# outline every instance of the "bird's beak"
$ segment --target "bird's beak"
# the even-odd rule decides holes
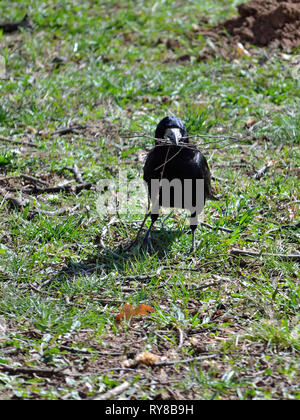
[[[182,136],[181,132],[179,128],[169,128],[171,129],[167,129],[165,133],[165,138],[170,139],[173,144],[178,145],[179,142],[182,137]]]

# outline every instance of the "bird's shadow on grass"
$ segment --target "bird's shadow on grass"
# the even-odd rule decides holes
[[[151,254],[141,248],[142,240],[142,236],[139,240],[138,243],[128,249],[129,242],[119,244],[116,248],[111,248],[99,246],[94,254],[89,257],[78,262],[70,260],[65,267],[64,267],[52,277],[51,282],[58,281],[68,281],[73,280],[77,277],[82,276],[91,276],[95,274],[108,274],[112,271],[116,271],[121,274],[125,272],[130,264],[142,263],[152,257],[156,260],[164,260],[169,253],[175,240],[186,234],[186,230],[167,230],[163,228],[159,230],[153,229],[151,233],[153,246],[155,253]]]

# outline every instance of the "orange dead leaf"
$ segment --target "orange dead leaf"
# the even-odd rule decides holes
[[[115,316],[115,320],[118,322],[119,322],[123,319],[127,319],[131,318],[133,311],[133,309],[131,305],[127,303],[125,303],[123,308],[123,312]]]
[[[141,353],[140,353],[136,356],[135,361],[139,364],[143,364],[148,366],[152,366],[156,364],[159,360],[159,356],[155,355],[152,353],[146,351]]]
[[[135,310],[132,307],[129,303],[125,303],[123,308],[123,312],[115,316],[115,321],[119,322],[123,319],[124,319],[128,320],[134,316],[147,315],[148,315],[152,312],[154,312],[154,308],[148,305],[144,304],[139,305]]]
[[[244,124],[244,128],[249,128],[256,124],[258,121],[255,119],[249,118]]]
[[[139,353],[132,359],[129,359],[121,360],[121,363],[123,367],[130,368],[136,367],[139,365],[154,366],[159,360],[159,356],[156,355],[147,351]]]
[[[138,308],[132,312],[134,316],[141,315],[148,315],[152,312],[154,312],[154,308],[148,305],[144,304],[140,304]]]

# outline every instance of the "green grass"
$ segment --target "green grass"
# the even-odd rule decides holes
[[[284,60],[278,51],[268,52],[269,59],[263,64],[264,50],[249,46],[250,57],[223,58],[218,52],[205,61],[198,61],[199,52],[207,46],[207,39],[192,28],[206,17],[208,27],[235,13],[237,1],[173,2],[169,1],[107,2],[78,1],[68,2],[23,0],[22,5],[1,3],[0,15],[13,20],[21,19],[26,10],[33,22],[33,29],[10,35],[0,34],[0,54],[5,56],[7,79],[1,80],[0,137],[36,142],[36,149],[0,141],[0,186],[19,198],[29,200],[29,206],[17,210],[0,193],[0,322],[7,328],[0,335],[0,399],[90,399],[126,380],[131,384],[123,396],[134,399],[299,399],[299,263],[279,258],[277,254],[295,254],[299,249],[299,190],[300,88],[292,64],[299,51]],[[214,189],[220,200],[208,202],[200,220],[217,228],[203,226],[197,230],[197,251],[189,256],[190,241],[187,216],[166,212],[159,218],[153,237],[156,255],[145,255],[135,246],[128,254],[123,249],[136,235],[143,217],[133,211],[119,218],[115,215],[100,216],[96,204],[100,193],[94,188],[77,194],[61,192],[37,195],[17,192],[31,185],[21,174],[31,175],[51,185],[75,181],[70,169],[76,162],[85,181],[96,185],[103,178],[113,179],[120,170],[126,170],[130,179],[140,179],[143,163],[143,152],[152,146],[152,139],[123,137],[127,130],[153,135],[157,123],[166,113],[182,117],[190,134],[248,136],[238,144],[228,144],[208,137],[197,140],[208,160],[214,176]],[[196,359],[191,362],[154,368],[139,366],[132,371],[120,369],[122,360],[144,350],[157,354],[161,361]],[[117,325],[114,318],[127,301],[136,307],[140,302],[152,305],[156,311],[149,317]],[[30,369],[65,369],[61,375],[21,373],[19,367]],[[85,127],[74,133],[62,135],[53,133],[72,121]],[[231,248],[250,249],[263,255],[256,257],[234,256]],[[268,169],[259,181],[253,177],[256,171],[267,164]],[[249,131],[244,125],[251,118],[258,123]],[[188,53],[190,60],[179,60]]]

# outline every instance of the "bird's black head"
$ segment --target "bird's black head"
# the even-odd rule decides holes
[[[179,141],[180,142],[188,143],[188,134],[185,127],[183,123],[180,119],[173,116],[167,116],[161,120],[157,126],[155,133],[155,138],[160,139],[164,139],[166,138],[171,140],[171,142],[177,145]]]

